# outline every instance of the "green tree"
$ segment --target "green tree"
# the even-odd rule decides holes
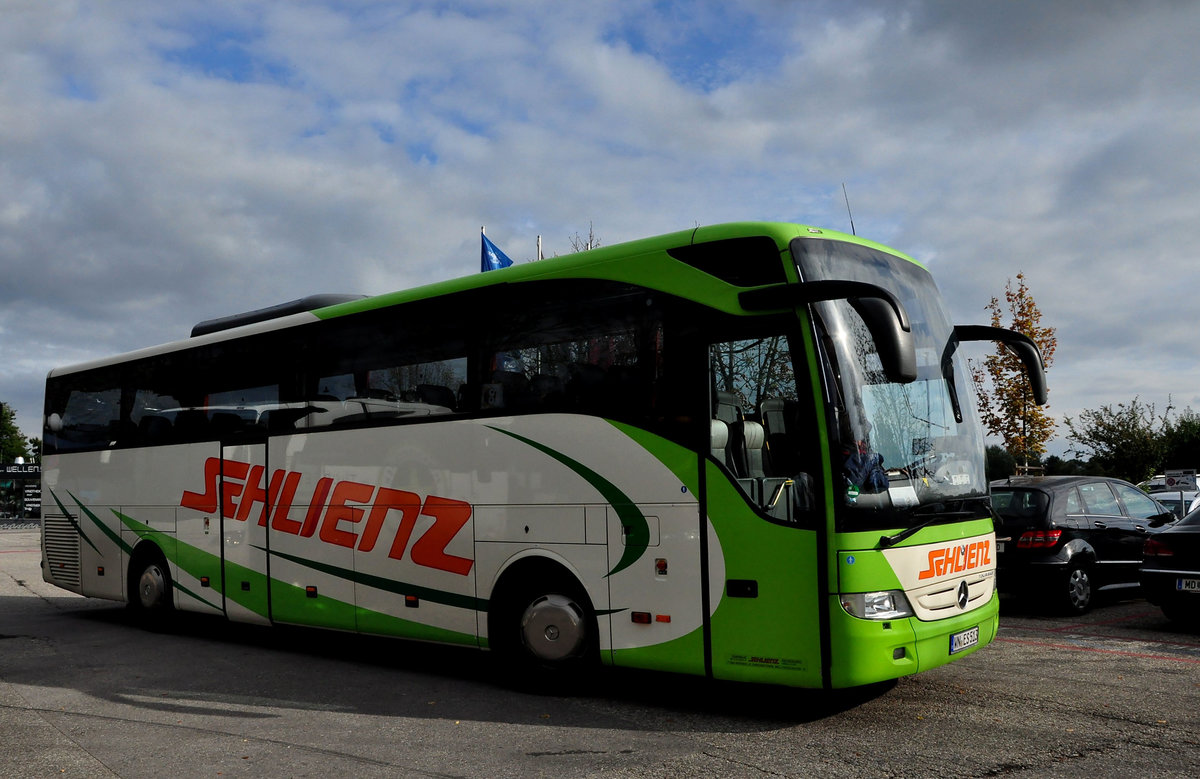
[[[1162,416],[1158,415],[1154,405],[1143,403],[1135,396],[1131,402],[1102,406],[1098,409],[1082,411],[1075,419],[1064,417],[1064,422],[1068,430],[1067,440],[1072,443],[1071,452],[1083,456],[1090,456],[1093,464],[1099,466],[1105,474],[1137,483],[1153,475],[1163,462],[1170,405]]]
[[[997,445],[989,445],[986,450],[986,456],[985,467],[988,481],[1004,479],[1016,473],[1016,462],[1012,455],[1002,447]]]
[[[1028,382],[1018,356],[1002,345],[997,343],[995,352],[984,359],[982,367],[971,361],[971,371],[976,390],[980,415],[989,435],[1001,436],[1006,450],[1024,466],[1034,462],[1046,451],[1046,443],[1054,436],[1055,422],[1044,409],[1032,402]],[[991,313],[991,326],[1005,327],[1030,337],[1040,349],[1044,365],[1047,369],[1051,366],[1056,348],[1055,328],[1040,325],[1042,314],[1029,291],[1022,273],[1018,273],[1016,290],[1010,280],[1006,283],[1005,300],[1010,322],[1004,324],[1002,303],[994,296],[985,308]]]
[[[7,404],[0,402],[0,462],[11,463],[19,457],[28,458],[30,453],[30,440],[23,436],[16,424],[15,414]]]
[[[1077,458],[1066,460],[1054,454],[1045,459],[1044,465],[1045,475],[1102,475],[1098,467]]]
[[[1164,452],[1162,465],[1163,469],[1200,469],[1200,415],[1188,408],[1175,419],[1167,423],[1165,431]]]

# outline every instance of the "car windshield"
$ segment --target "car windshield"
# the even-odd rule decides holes
[[[896,294],[910,317],[917,359],[918,379],[907,384],[889,381],[869,329],[850,301],[840,300],[813,305],[825,370],[825,393],[834,412],[830,425],[835,447],[835,490],[839,492],[839,524],[845,530],[908,526],[926,520],[931,511],[951,517],[986,514],[982,501],[989,491],[984,469],[982,431],[975,412],[974,391],[958,350],[958,341],[930,273],[914,262],[868,247],[839,241],[800,238],[791,243],[802,281],[841,279],[873,283]]]

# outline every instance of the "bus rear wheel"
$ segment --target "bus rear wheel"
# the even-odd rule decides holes
[[[489,630],[492,646],[512,680],[522,687],[545,691],[582,680],[583,670],[592,666],[598,655],[598,634],[595,617],[590,602],[581,586],[565,574],[551,577],[539,576],[525,578],[504,593],[493,615]]]
[[[161,552],[155,551],[136,556],[130,567],[130,581],[129,606],[139,621],[157,626],[163,626],[168,622],[173,610],[173,588],[169,568]]]
[[[588,638],[587,614],[582,606],[570,597],[556,593],[538,595],[525,609],[520,620],[520,637],[525,650],[539,663],[558,663],[581,654]]]

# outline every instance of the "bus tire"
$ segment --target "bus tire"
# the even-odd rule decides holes
[[[567,573],[556,566],[537,566],[514,579],[510,579],[504,588],[490,616],[489,642],[511,679],[522,687],[548,691],[580,681],[584,670],[594,665],[598,655],[598,630],[593,608],[582,586]]]
[[[173,612],[173,587],[169,567],[160,550],[153,547],[136,552],[129,568],[129,590],[128,605],[135,616],[141,623],[157,626],[165,626],[169,621]]]

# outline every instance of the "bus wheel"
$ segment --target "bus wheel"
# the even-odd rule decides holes
[[[145,622],[165,623],[173,609],[172,602],[172,585],[168,566],[161,554],[156,551],[136,558],[130,568],[131,577],[130,581],[131,589],[129,600],[129,605],[139,619]]]
[[[494,648],[505,667],[522,686],[535,688],[577,680],[598,654],[596,621],[589,601],[581,587],[564,577],[537,577],[525,580],[505,595],[489,629]]]
[[[570,597],[560,594],[541,594],[526,606],[520,621],[520,638],[525,649],[537,662],[554,664],[580,655],[585,647],[589,632],[587,615],[583,607]]]

